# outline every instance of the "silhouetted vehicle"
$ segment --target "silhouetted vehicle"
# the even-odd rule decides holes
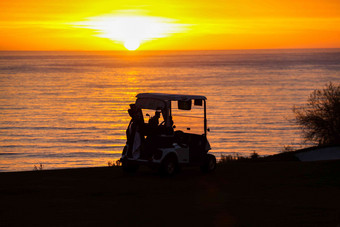
[[[211,148],[207,138],[207,132],[210,130],[207,128],[206,105],[206,97],[194,95],[184,95],[153,93],[141,93],[136,96],[137,98],[136,102],[130,105],[129,113],[131,120],[126,131],[127,141],[120,160],[124,171],[130,172],[134,172],[138,169],[139,165],[147,165],[151,167],[158,168],[160,172],[166,175],[174,175],[180,167],[187,165],[195,165],[200,166],[202,171],[207,172],[213,171],[216,167],[216,159],[214,155],[207,153]]]

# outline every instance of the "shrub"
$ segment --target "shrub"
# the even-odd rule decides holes
[[[238,154],[233,154],[223,155],[222,153],[221,157],[218,162],[219,165],[224,165],[233,162],[247,162],[252,161],[261,160],[259,154],[254,151],[253,152],[250,156],[247,157],[241,156]]]
[[[121,165],[121,164],[120,160],[116,160],[115,162],[111,161],[108,161],[107,165],[108,163],[108,167],[122,166]]]
[[[310,94],[307,104],[298,107],[294,106],[293,111],[295,114],[295,122],[301,127],[303,135],[306,141],[310,141],[316,143],[320,145],[331,145],[340,144],[340,85],[335,85],[331,82],[326,85],[325,89],[315,90]]]
[[[240,158],[239,157],[238,155],[224,155],[222,154],[220,159],[218,163],[219,164],[225,164],[229,162],[236,161]]]
[[[259,154],[254,151],[253,152],[250,157],[252,159],[258,159],[259,158]]]
[[[41,163],[40,162],[39,166],[34,165],[34,166],[33,170],[36,171],[42,171],[44,169],[44,165]]]
[[[282,153],[293,152],[294,150],[294,148],[292,146],[288,145],[284,145],[281,151]]]

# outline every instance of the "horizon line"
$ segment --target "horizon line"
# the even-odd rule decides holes
[[[133,51],[125,50],[0,50],[0,52],[124,52],[128,53],[149,52],[166,52],[187,51],[234,51],[265,50],[325,50],[330,49],[328,50],[340,49],[340,47],[327,47],[323,48],[261,48],[241,49],[191,49],[171,50],[167,49],[163,50],[137,50]]]

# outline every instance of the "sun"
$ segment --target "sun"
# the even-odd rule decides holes
[[[87,21],[73,23],[74,25],[95,30],[98,37],[107,38],[115,42],[123,45],[126,49],[131,51],[136,50],[145,42],[151,41],[155,39],[163,38],[175,33],[183,32],[185,29],[185,25],[176,23],[174,19],[141,15],[138,12],[132,11],[100,16],[88,18]]]
[[[129,39],[125,41],[124,42],[124,47],[128,50],[133,51],[139,48],[140,44],[140,41],[135,39]]]

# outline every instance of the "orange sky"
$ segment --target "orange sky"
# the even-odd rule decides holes
[[[124,50],[124,41],[103,35],[105,32],[86,25],[77,26],[80,24],[89,23],[96,18],[109,15],[111,19],[123,12],[127,12],[131,15],[147,16],[158,19],[163,18],[175,25],[179,25],[182,29],[174,30],[156,38],[145,40],[141,43],[139,50],[178,50],[247,49],[298,48],[340,48],[340,0],[310,0],[306,1],[298,0],[190,0],[151,0],[145,1],[133,0],[15,0],[0,0],[0,28],[1,32],[0,41],[0,50]],[[110,28],[110,20],[106,27]]]

